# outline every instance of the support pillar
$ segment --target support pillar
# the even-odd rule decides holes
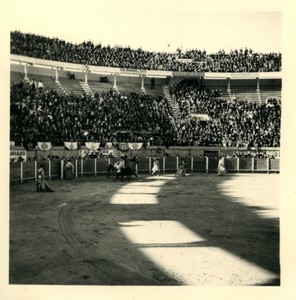
[[[76,158],[75,161],[75,178],[78,178],[78,162]]]
[[[86,71],[85,73],[85,82],[87,85],[88,81],[88,75]]]
[[[23,162],[21,162],[20,165],[20,175],[21,183],[23,183],[23,176],[24,172],[23,171]]]
[[[49,174],[49,180],[51,180],[52,170],[51,169],[52,167],[51,160],[48,161],[49,171],[48,170]]]
[[[144,92],[145,92],[144,83],[144,77],[142,74],[141,79],[141,91]]]
[[[35,176],[35,183],[37,180],[37,161],[34,162]]]
[[[260,92],[260,81],[259,77],[256,78],[257,84],[256,83],[257,88],[256,86],[256,92]]]
[[[59,82],[58,77],[58,67],[56,67],[55,70],[55,82],[58,83]]]
[[[27,65],[25,62],[24,67],[24,80],[25,82],[29,82],[28,74],[27,69]]]
[[[64,160],[61,160],[61,180],[65,179],[64,178]]]
[[[81,167],[81,177],[83,177],[83,172],[84,168],[83,163],[84,162],[82,158],[80,159]]]
[[[261,105],[261,101],[260,88],[260,80],[258,76],[256,79],[257,83],[256,86],[256,90],[258,97],[259,102]]]
[[[206,173],[210,172],[209,171],[209,159],[206,155],[205,159],[206,157]]]
[[[227,92],[230,93],[231,91],[231,89],[230,78],[227,78]]]
[[[116,74],[113,74],[113,89],[116,90],[117,90],[116,79]]]

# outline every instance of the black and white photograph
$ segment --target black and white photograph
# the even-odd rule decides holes
[[[43,1],[4,1],[0,15],[3,20],[3,54],[1,91],[3,122],[1,133],[4,147],[1,163],[1,190],[3,194],[1,210],[1,253],[3,265],[3,299],[163,299],[196,299],[197,295],[210,299],[236,299],[240,297],[259,299],[290,299],[294,297],[288,291],[295,283],[295,175],[296,167],[292,143],[295,129],[293,94],[288,93],[294,84],[295,62],[288,59],[296,42],[291,1],[285,1],[281,4],[271,1],[242,3],[231,1],[132,1],[83,0]]]

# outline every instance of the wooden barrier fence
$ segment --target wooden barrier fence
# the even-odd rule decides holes
[[[65,162],[62,160],[51,160],[39,162],[35,161],[31,162],[10,162],[10,182],[23,182],[32,180],[36,180],[37,174],[37,170],[43,163],[45,174],[47,179],[64,179],[64,168]],[[276,173],[280,171],[280,160],[267,158],[268,159],[256,158],[224,158],[227,173]],[[86,176],[106,176],[109,163],[113,164],[116,162],[116,158],[102,158],[98,159],[76,159],[72,161],[75,169],[74,172],[75,178]],[[203,158],[199,157],[186,157],[185,160],[187,169],[187,173],[212,173],[216,172],[218,163],[218,158],[208,157]],[[163,174],[167,173],[168,174],[176,172],[181,161],[179,157],[160,157],[160,173]],[[153,163],[152,157],[147,158],[139,158],[138,163],[137,170],[139,174],[150,174]]]

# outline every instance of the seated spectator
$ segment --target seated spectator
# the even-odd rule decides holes
[[[68,72],[68,78],[72,80],[75,80],[76,78],[74,72]]]

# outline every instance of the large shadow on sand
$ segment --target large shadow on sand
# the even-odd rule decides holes
[[[277,278],[267,282],[258,282],[257,285],[280,285],[279,240],[279,218],[271,216],[265,217],[268,214],[269,208],[260,204],[256,204],[256,197],[253,205],[247,205],[242,201],[238,201],[237,197],[228,195],[220,190],[221,183],[235,179],[236,175],[228,175],[221,178],[213,174],[206,175],[201,173],[200,175],[195,175],[191,178],[182,177],[167,181],[164,179],[164,184],[157,196],[158,203],[154,205],[124,205],[125,213],[126,217],[121,219],[121,222],[125,222],[129,226],[138,226],[137,223],[129,225],[128,221],[139,220],[149,221],[154,220],[171,221],[175,221],[189,229],[204,240],[201,242],[192,244],[188,243],[171,244],[155,243],[153,247],[198,247],[216,247],[224,250],[238,258],[247,261],[251,264],[274,273]],[[143,179],[143,188],[147,185],[153,185],[151,178]],[[145,247],[149,248],[149,245],[139,244],[138,247]],[[256,191],[256,182],[254,181],[254,188]],[[120,206],[113,209],[120,210]],[[243,176],[253,176],[251,174]],[[162,179],[154,178],[158,181]]]
[[[180,178],[176,181],[169,182],[167,185],[182,187],[179,193],[184,201],[178,203],[179,208],[184,212],[178,215],[176,219],[188,228],[205,239],[205,246],[222,248],[230,253],[251,263],[275,274],[280,278],[280,261],[279,257],[280,251],[280,237],[279,218],[268,213],[270,209],[266,206],[261,206],[260,201],[256,204],[256,198],[251,205],[246,205],[244,201],[235,196],[228,195],[221,191],[221,182],[236,179],[235,175],[228,175],[221,178],[213,174],[208,175],[197,175],[196,182],[192,182],[186,185],[186,178]],[[159,195],[160,203],[158,205],[166,207],[167,217],[174,218],[176,207],[175,203],[161,191]],[[280,285],[280,279],[275,279],[270,282],[260,283],[262,285]],[[199,186],[193,196],[190,184],[193,190],[196,183]],[[254,181],[253,189],[256,191],[256,182]],[[252,175],[243,175],[251,178]]]

